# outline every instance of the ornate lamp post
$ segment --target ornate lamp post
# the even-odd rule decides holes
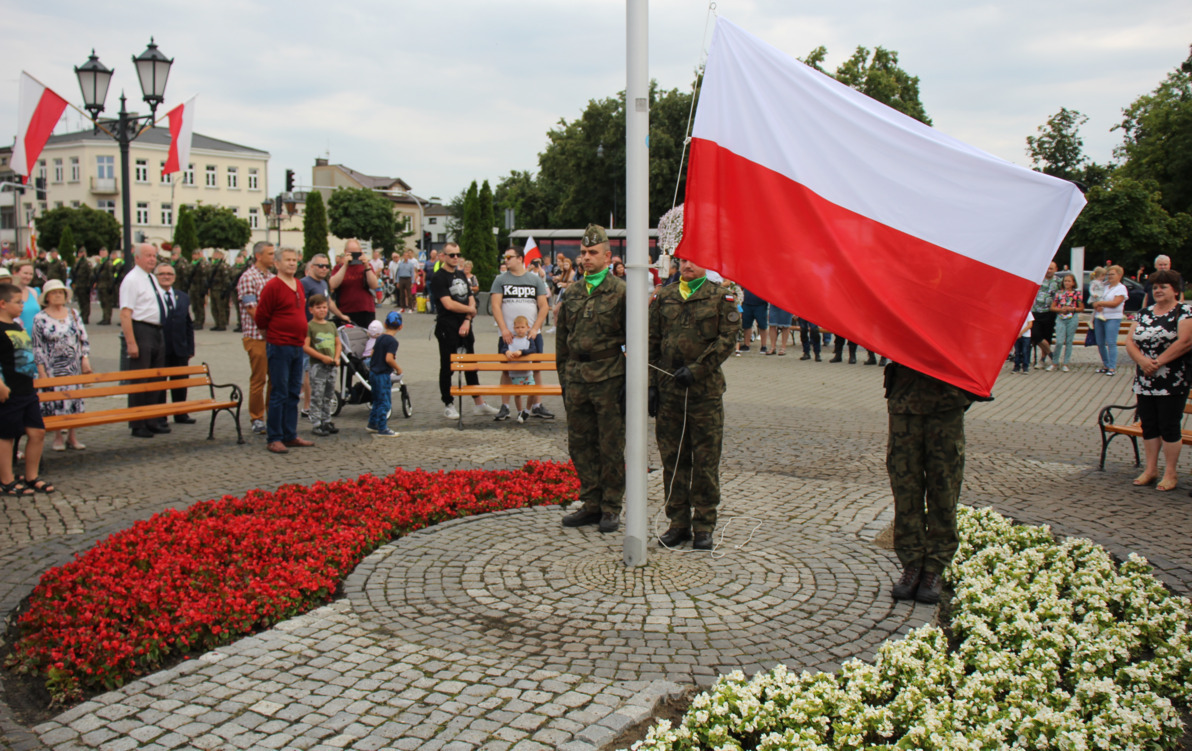
[[[268,223],[272,217],[276,223],[278,234],[278,241],[276,247],[280,248],[282,244],[282,224],[284,220],[297,216],[297,206],[292,193],[288,192],[282,192],[272,199],[263,201],[261,205],[266,219],[266,240],[268,240]]]
[[[144,101],[150,106],[150,115],[138,116],[126,111],[126,98],[122,91],[120,99],[121,107],[116,119],[100,121],[99,116],[104,110],[104,103],[114,70],[108,68],[101,63],[93,50],[88,60],[74,69],[77,76],[84,101],[84,107],[90,115],[97,133],[102,130],[118,141],[121,158],[121,192],[123,216],[123,239],[126,262],[131,263],[132,229],[129,154],[130,143],[152,125],[157,107],[164,101],[164,91],[173,61],[159,51],[152,38],[142,55],[131,58],[137,70]]]

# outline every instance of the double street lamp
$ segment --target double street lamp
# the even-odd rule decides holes
[[[275,219],[278,232],[278,242],[276,247],[280,248],[282,244],[282,224],[285,219],[294,217],[298,214],[296,201],[292,192],[286,191],[279,194],[273,198],[262,202],[261,206],[266,219],[266,240],[268,240],[270,218]]]
[[[150,106],[150,115],[140,116],[126,111],[126,98],[122,91],[120,99],[121,107],[116,119],[100,120],[99,116],[104,110],[104,104],[114,70],[108,68],[101,63],[93,50],[87,62],[74,68],[84,100],[84,107],[90,115],[96,132],[102,130],[118,142],[121,156],[121,187],[123,218],[123,237],[126,262],[131,262],[132,230],[129,153],[130,143],[152,126],[157,108],[164,100],[164,90],[173,61],[159,51],[152,38],[142,55],[131,58],[137,70],[144,101]]]

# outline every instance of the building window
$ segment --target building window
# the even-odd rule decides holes
[[[256,208],[250,208],[248,220],[249,220],[250,228],[255,230],[259,228],[259,210]],[[252,178],[250,174],[250,182]]]
[[[183,174],[183,185],[194,186],[195,182],[194,171],[194,165],[192,163],[187,165],[187,167]]]
[[[135,163],[134,180],[138,183],[149,183],[148,165],[146,159],[137,159]]]
[[[206,165],[206,179],[205,186],[208,188],[217,188],[217,167],[214,165]]]
[[[58,183],[62,183],[64,178],[64,173],[63,160],[60,158],[55,158],[53,164],[53,182]]]
[[[64,202],[60,201],[55,201],[55,208],[63,208],[64,206]]]
[[[230,189],[238,189],[238,167],[227,167],[227,187]]]
[[[78,157],[70,157],[70,182],[75,183],[80,182],[80,161]]]
[[[431,217],[427,219],[427,224],[432,225],[437,224],[437,217]]]
[[[248,190],[259,190],[259,171],[255,168],[250,168],[248,171]]]
[[[116,212],[116,202],[113,200],[98,200],[98,209],[101,211],[105,211],[115,218]]]
[[[231,207],[230,209],[233,216],[237,216],[239,215],[239,211],[238,207]]]
[[[139,225],[147,225],[149,222],[149,204],[146,202],[137,202],[136,206],[135,223]]]
[[[97,157],[97,177],[101,179],[114,179],[114,168],[115,156],[103,156],[101,155]]]
[[[43,159],[38,161],[38,170],[37,177],[41,178],[44,182],[47,176],[47,169],[46,160]]]
[[[71,208],[76,209],[80,208],[80,201],[76,200],[72,200],[71,203]]]
[[[173,211],[171,203],[161,203],[161,221],[162,225],[169,226],[173,226]]]
[[[172,181],[172,174],[167,175],[164,171],[165,169],[165,161],[159,161],[160,168],[160,172],[159,170],[161,184],[169,185]]]
[[[442,243],[446,242],[446,233],[438,233],[436,242]]]

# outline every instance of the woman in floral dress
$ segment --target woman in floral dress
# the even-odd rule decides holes
[[[1137,397],[1137,412],[1141,423],[1145,455],[1145,469],[1134,481],[1134,485],[1143,486],[1158,482],[1157,490],[1172,491],[1178,482],[1177,465],[1182,445],[1181,422],[1189,392],[1189,377],[1184,356],[1192,349],[1192,306],[1178,302],[1179,291],[1182,287],[1180,275],[1175,271],[1163,270],[1150,275],[1154,305],[1141,310],[1126,340],[1127,353],[1138,366],[1132,389]],[[1163,475],[1159,481],[1158,460],[1161,448],[1165,463]]]
[[[76,311],[67,305],[69,291],[61,281],[52,280],[47,282],[41,295],[42,310],[35,316],[32,335],[35,359],[39,377],[59,377],[92,373],[89,357],[89,342],[86,330]],[[83,413],[84,404],[82,399],[66,399],[42,402],[41,407],[43,416]],[[72,428],[64,438],[63,431],[57,431],[52,446],[53,451],[62,451],[68,448],[80,450],[85,448]]]

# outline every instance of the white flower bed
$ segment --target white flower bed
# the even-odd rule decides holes
[[[926,625],[901,640],[883,643],[873,664],[851,659],[836,673],[792,673],[782,666],[748,680],[739,670],[720,678],[709,692],[696,697],[678,729],[661,720],[635,748],[639,751],[825,749],[1176,749],[1184,732],[1178,711],[1192,705],[1192,607],[1187,599],[1170,595],[1150,573],[1146,561],[1134,555],[1117,568],[1105,550],[1085,538],[1055,542],[1048,527],[1017,526],[990,509],[959,508],[962,545],[945,578],[955,587],[951,619],[956,648],[950,652],[944,632]]]

